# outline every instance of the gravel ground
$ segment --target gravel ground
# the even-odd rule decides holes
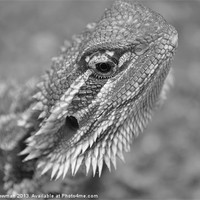
[[[152,121],[144,133],[139,136],[133,143],[131,153],[125,154],[126,164],[118,162],[118,169],[109,173],[106,169],[102,179],[95,178],[92,183],[88,185],[90,193],[97,193],[100,198],[117,199],[200,199],[200,77],[200,1],[156,1],[144,1],[145,4],[162,14],[169,22],[175,26],[179,33],[179,47],[173,64],[174,68],[175,84],[171,91],[165,104],[154,116]],[[17,1],[5,0],[0,2],[0,80],[14,79],[23,82],[31,77],[41,75],[49,66],[51,57],[58,54],[59,48],[65,39],[70,39],[71,35],[80,32],[88,22],[96,21],[100,17],[104,10],[111,2],[109,1],[64,1],[60,0],[42,1]]]

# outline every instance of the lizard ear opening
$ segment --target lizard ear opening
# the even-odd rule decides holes
[[[65,120],[65,125],[66,125],[70,128],[75,130],[79,129],[79,125],[77,119],[75,117],[71,116],[67,116]]]

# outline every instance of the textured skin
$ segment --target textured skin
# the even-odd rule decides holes
[[[151,116],[153,109],[162,102],[171,79],[168,75],[173,57],[177,46],[178,36],[176,30],[164,20],[162,16],[134,1],[116,1],[110,8],[106,10],[101,19],[96,23],[89,24],[81,34],[73,36],[71,43],[66,42],[62,49],[60,56],[52,59],[52,67],[37,86],[32,82],[17,92],[18,99],[12,97],[15,90],[10,86],[2,92],[4,98],[9,99],[7,107],[12,108],[8,112],[2,109],[0,121],[0,146],[7,158],[5,166],[5,189],[10,193],[50,192],[42,187],[51,178],[64,178],[59,184],[67,183],[65,176],[75,175],[79,177],[83,177],[92,171],[94,176],[97,172],[101,177],[103,162],[111,170],[111,162],[116,169],[116,156],[123,160],[123,151],[129,151],[131,142],[146,126]],[[12,95],[3,93],[10,90]],[[64,192],[60,188],[57,192]],[[19,178],[15,172],[20,173]],[[41,177],[41,173],[46,174]]]

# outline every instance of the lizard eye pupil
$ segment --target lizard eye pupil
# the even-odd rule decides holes
[[[107,73],[111,71],[112,67],[113,67],[111,63],[107,62],[103,63],[98,63],[96,64],[96,68],[99,72],[103,73]]]

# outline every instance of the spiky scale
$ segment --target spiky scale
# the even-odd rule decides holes
[[[117,151],[117,147],[116,144],[113,143],[112,147],[112,151],[113,155],[116,155]]]
[[[94,151],[94,155],[97,159],[99,152],[99,147],[97,147],[92,151]]]
[[[110,159],[111,159],[112,162],[115,169],[117,168],[116,165],[116,156],[114,155],[112,155]]]
[[[89,138],[89,141],[90,149],[94,143],[93,138]]]
[[[42,102],[38,102],[32,109],[34,110],[38,110],[42,111],[44,108],[44,106]]]
[[[35,135],[37,136],[43,134],[43,133],[42,129],[38,129],[40,130],[36,132]]]
[[[59,179],[62,175],[64,170],[64,165],[62,163],[60,166],[56,177],[55,180]]]
[[[101,158],[102,159],[98,159],[98,166],[99,178],[101,176],[103,165],[103,159]]]
[[[77,159],[76,166],[75,165],[74,176],[76,174],[79,169],[79,168],[81,165],[84,157],[83,156],[79,156]]]
[[[71,172],[73,176],[76,174],[74,173],[75,171],[76,163],[77,163],[77,159],[70,159],[71,165]]]
[[[110,158],[109,156],[105,155],[104,158],[104,160],[110,172],[111,172]]]
[[[73,155],[72,153],[72,160],[77,158],[80,153],[81,153],[82,147],[83,146],[79,145],[75,148]]]
[[[86,173],[87,175],[89,172],[89,171],[91,163],[91,157],[89,153],[85,159]]]
[[[106,153],[110,159],[111,156],[111,149],[109,144],[111,143],[108,143],[108,146],[106,150]]]
[[[46,163],[42,161],[40,161],[37,166],[37,168],[41,168],[44,167],[44,166]]]
[[[25,141],[27,143],[32,143],[30,142],[34,141],[34,136],[32,136],[28,137]]]
[[[83,142],[85,143],[81,144],[83,154],[85,152],[89,145],[89,142],[85,141],[87,142]]]
[[[68,161],[67,160],[64,164],[63,178],[64,179],[65,178],[67,173],[70,166],[70,162]]]
[[[52,180],[57,172],[58,172],[60,165],[56,163],[54,163],[52,167],[51,180]]]
[[[97,167],[97,158],[95,158],[94,155],[91,159],[92,163],[93,175],[94,176],[95,176]]]
[[[41,112],[38,118],[38,119],[42,119],[46,117],[47,113],[44,111],[42,112]]]
[[[26,147],[23,151],[21,151],[18,155],[22,156],[23,155],[29,154],[30,153],[32,149],[30,147]]]
[[[36,93],[35,96],[34,94],[32,98],[39,100],[40,100],[42,96],[43,96],[41,92]]]
[[[43,175],[44,174],[53,167],[53,164],[51,163],[46,163],[46,165],[42,171],[41,174]]]
[[[39,154],[40,156],[40,153],[38,152],[33,152],[29,154],[23,161],[24,162],[31,160],[38,157]]]

